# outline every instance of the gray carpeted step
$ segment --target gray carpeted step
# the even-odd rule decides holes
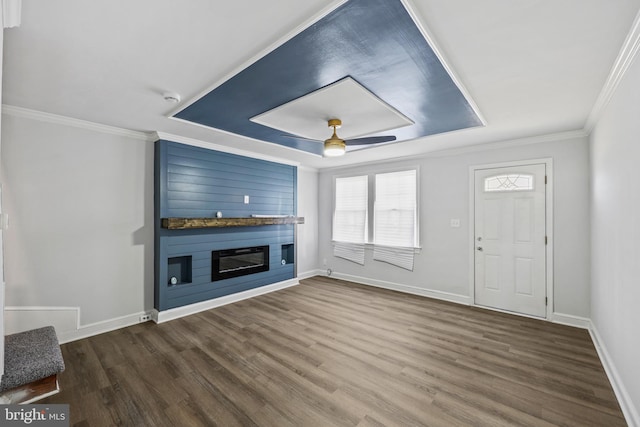
[[[24,385],[64,371],[65,367],[57,337],[53,325],[41,328],[5,336],[5,372],[0,383],[0,392]]]

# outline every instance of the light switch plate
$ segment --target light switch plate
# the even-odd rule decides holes
[[[454,218],[450,220],[450,226],[453,228],[459,228],[461,223],[460,224],[460,219]]]
[[[249,204],[249,195],[244,195],[244,204]]]

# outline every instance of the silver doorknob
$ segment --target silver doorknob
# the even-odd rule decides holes
[[[483,248],[479,246],[477,248],[478,251],[483,251]]]
[[[482,237],[477,237],[477,241],[482,241]]]

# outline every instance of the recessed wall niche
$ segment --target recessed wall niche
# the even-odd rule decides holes
[[[187,284],[192,282],[192,256],[181,256],[179,257],[174,257],[168,258],[168,268],[167,273],[169,286]]]
[[[290,243],[292,244],[285,244],[281,246],[281,263],[284,265],[289,264],[293,264],[295,260],[294,251],[294,244]]]

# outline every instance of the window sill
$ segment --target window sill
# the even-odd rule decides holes
[[[392,249],[397,247],[381,245],[377,245],[373,243],[365,243],[364,242],[365,250],[373,250],[376,246],[381,247],[388,248]],[[422,246],[412,248],[414,249],[414,254],[420,254],[422,250]],[[341,242],[333,241],[332,239],[332,244],[339,243],[353,243],[351,242]]]

